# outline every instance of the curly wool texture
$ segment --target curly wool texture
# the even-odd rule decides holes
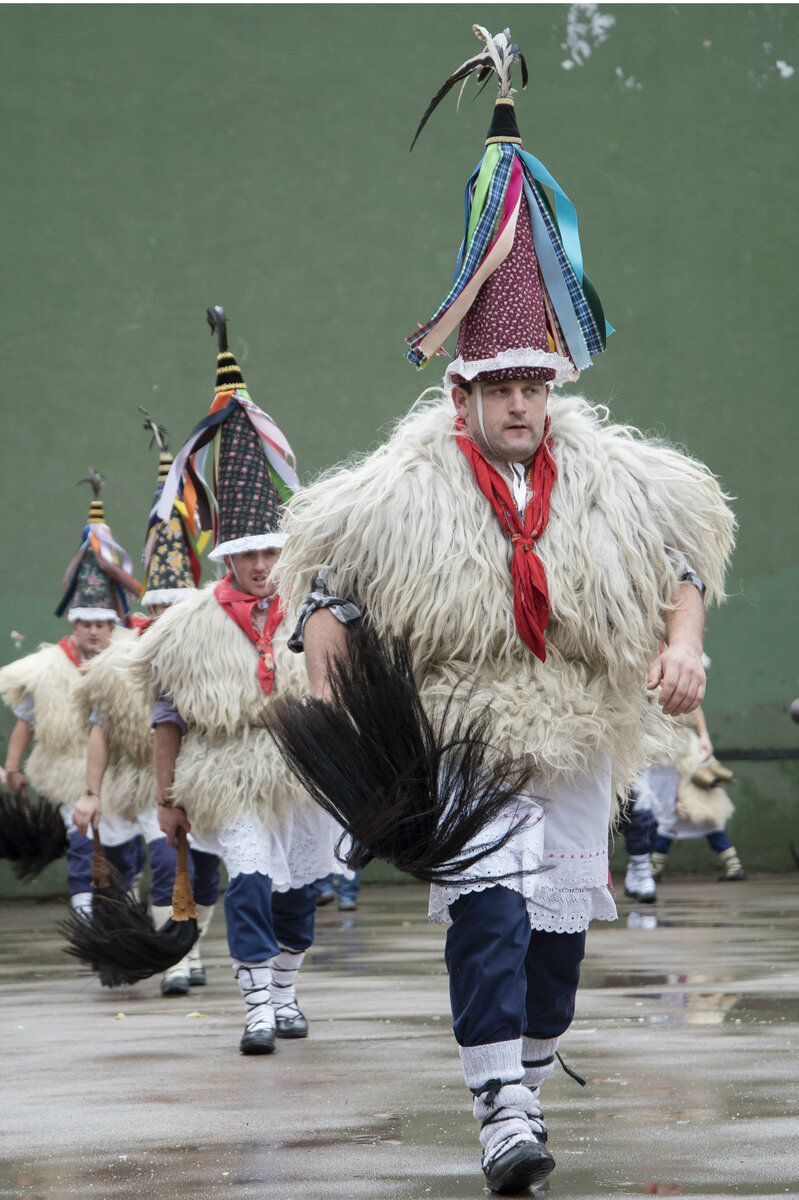
[[[693,730],[684,729],[682,739],[681,753],[676,763],[678,774],[678,799],[690,821],[699,824],[710,822],[716,827],[723,828],[735,811],[734,806],[725,790],[718,785],[708,788],[699,787],[692,779],[693,774],[703,763],[699,738]]]
[[[550,399],[552,453],[557,469],[549,523],[536,548],[547,572],[550,600],[546,664],[535,659],[517,634],[513,614],[510,546],[454,440],[453,408],[449,396],[437,390],[425,396],[384,446],[363,460],[328,475],[292,499],[284,524],[289,539],[281,557],[281,590],[294,611],[310,589],[315,574],[325,566],[335,571],[337,591],[357,601],[380,634],[409,627],[419,686],[434,720],[454,686],[470,690],[475,708],[490,704],[496,745],[507,753],[532,755],[537,774],[548,783],[558,774],[572,775],[599,753],[611,754],[615,788],[621,793],[644,763],[670,742],[672,722],[647,700],[644,681],[678,594],[677,568],[687,559],[706,584],[708,603],[723,599],[725,566],[732,547],[734,519],[712,474],[703,466],[663,444],[645,440],[634,429],[607,424],[607,415],[575,395]]]
[[[173,788],[174,801],[184,807],[196,832],[214,832],[239,817],[255,817],[269,830],[280,826],[288,804],[314,804],[289,772],[263,725],[261,713],[274,697],[303,694],[308,690],[304,659],[286,650],[290,624],[284,620],[274,636],[275,680],[272,698],[261,690],[257,674],[258,655],[254,645],[217,603],[211,583],[166,612],[139,642],[125,669],[132,686],[146,689],[151,704],[157,692],[170,695],[188,727],[178,758]]]
[[[85,786],[86,749],[89,727],[73,701],[82,675],[58,644],[44,644],[35,652],[0,669],[0,695],[12,709],[18,706],[26,693],[33,696],[35,708],[35,738],[32,750],[25,765],[25,772],[36,790],[55,803],[73,806],[83,793]]]

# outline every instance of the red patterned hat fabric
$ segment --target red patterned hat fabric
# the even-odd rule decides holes
[[[538,263],[534,247],[526,201],[522,198],[511,251],[493,274],[486,280],[460,325],[455,361],[449,377],[457,385],[468,381],[457,369],[457,363],[476,365],[485,362],[487,369],[468,374],[470,379],[485,382],[533,378],[552,381],[556,372],[550,367],[529,365],[530,353],[519,353],[519,365],[500,367],[497,362],[500,354],[505,361],[514,359],[514,351],[539,351],[546,355],[550,350],[543,297],[538,275]]]

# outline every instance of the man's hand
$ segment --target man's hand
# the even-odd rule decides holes
[[[677,716],[694,711],[701,703],[705,694],[705,674],[701,654],[701,644],[698,648],[679,643],[665,647],[651,665],[647,680],[647,690],[661,689],[658,701],[666,715]]]
[[[6,770],[6,786],[24,801],[27,800],[27,792],[28,780],[24,773],[18,769]]]
[[[72,823],[84,837],[89,835],[89,829],[98,829],[102,811],[100,797],[93,793],[86,793],[80,799],[73,810]]]
[[[176,834],[178,828],[182,828],[189,834],[191,826],[184,809],[178,806],[170,807],[159,805],[158,810],[158,821],[162,832],[166,834],[167,842],[173,849],[177,849]]]

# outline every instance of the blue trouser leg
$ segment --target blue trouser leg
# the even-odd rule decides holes
[[[716,830],[706,835],[708,843],[715,853],[720,853],[732,846],[732,843],[725,830]]]
[[[313,884],[286,891],[272,893],[272,909],[275,932],[279,945],[296,952],[305,951],[313,943],[317,893]]]
[[[104,855],[120,873],[128,886],[131,886],[140,870],[139,864],[141,860],[143,851],[143,844],[140,834],[119,845],[113,846],[103,846]]]
[[[153,905],[161,907],[171,905],[176,868],[177,856],[176,851],[167,844],[166,836],[154,839],[148,843],[152,876],[151,883],[151,901]]]
[[[626,848],[629,855],[641,855],[651,853],[653,842],[656,836],[657,822],[653,813],[647,809],[640,809],[634,803],[627,813],[628,818],[623,828]]]
[[[584,945],[584,934],[549,934],[531,930],[524,897],[509,889],[499,886],[462,896],[449,908],[453,922],[447,933],[445,958],[449,974],[454,1035],[461,1046],[476,1046],[518,1039],[524,1034],[546,1039],[562,1034],[571,1022]]]
[[[68,888],[70,895],[75,895],[92,891],[91,875],[92,871],[93,840],[79,833],[75,827],[71,826],[68,832],[68,839],[66,855]]]
[[[208,852],[190,848],[189,857],[190,868],[195,902],[202,905],[210,906],[215,904],[218,898],[220,873],[218,856]]]
[[[672,844],[673,839],[662,834],[657,834],[654,841],[653,851],[658,853],[667,854]]]
[[[328,875],[315,881],[312,886],[314,887],[316,893],[320,895],[327,892],[328,893],[333,891],[333,877],[331,872]]]
[[[356,872],[351,880],[342,875],[339,877],[336,892],[339,900],[356,900],[358,896],[360,888],[360,872]]]
[[[530,944],[525,960],[527,989],[525,1006],[527,1023],[524,1032],[527,1037],[544,1040],[559,1037],[569,1026],[573,1018],[581,964],[585,951],[585,931],[573,933],[559,933],[531,930]]]
[[[268,876],[256,872],[247,874],[239,874],[230,879],[225,893],[224,902],[228,945],[231,957],[245,963],[261,963],[274,957],[279,951],[272,915],[272,884]]]

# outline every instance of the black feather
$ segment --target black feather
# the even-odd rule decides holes
[[[70,909],[59,925],[59,931],[67,941],[65,952],[79,959],[98,975],[103,986],[111,987],[134,983],[163,972],[183,959],[199,936],[196,916],[175,921],[172,916],[159,929],[155,928],[146,903],[131,892],[120,875],[104,856],[95,833],[95,852],[92,871],[93,896],[90,914]],[[178,910],[177,897],[181,887],[188,890],[188,903],[192,903],[185,858],[185,834],[179,842],[175,890],[173,894],[173,914]]]
[[[356,870],[373,855],[426,882],[449,884],[491,852],[501,847],[519,829],[517,824],[492,843],[471,844],[491,821],[506,811],[529,781],[530,762],[502,759],[490,744],[490,717],[487,710],[468,718],[463,704],[456,709],[452,700],[435,728],[426,715],[414,680],[408,634],[390,639],[382,646],[373,632],[360,628],[350,634],[347,656],[333,666],[331,682],[333,701],[280,699],[270,705],[263,718],[285,760],[316,802],[342,824],[355,843],[345,861]]]
[[[24,881],[31,881],[48,865],[65,854],[67,847],[67,835],[64,823],[57,806],[41,796],[36,803],[9,791],[3,790],[0,794],[0,857],[9,861],[17,878]]]
[[[467,78],[474,72],[479,70],[482,74],[477,78],[483,78],[483,72],[490,73],[496,69],[489,54],[477,56],[465,63],[452,74],[448,78],[431,100],[417,127],[410,149],[412,150],[422,130],[433,111],[456,83]]]

